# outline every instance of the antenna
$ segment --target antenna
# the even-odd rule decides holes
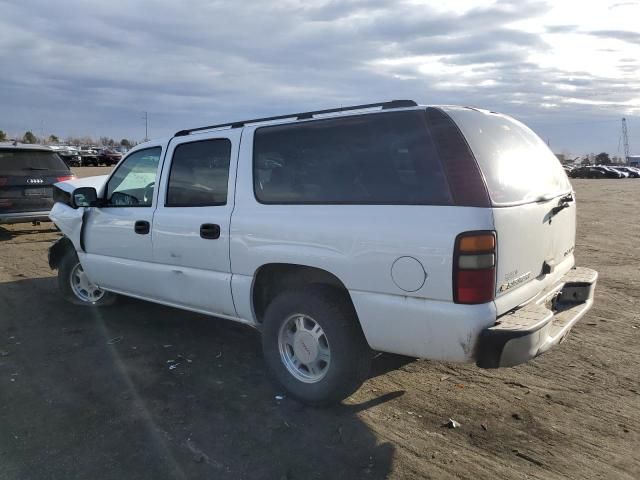
[[[622,140],[623,144],[624,162],[625,164],[629,163],[630,159],[629,160],[630,154],[630,150],[628,138],[628,132],[627,127],[626,118],[622,118]]]

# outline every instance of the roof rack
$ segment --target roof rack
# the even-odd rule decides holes
[[[368,104],[349,106],[330,109],[313,111],[297,113],[239,121],[213,125],[184,130],[179,131],[175,133],[176,137],[189,135],[194,132],[225,127],[235,128],[239,128],[248,124],[292,118],[296,118],[297,120],[310,119],[317,115],[372,108],[379,107],[383,110],[401,108],[414,107],[418,104],[412,100],[392,100],[392,101]]]

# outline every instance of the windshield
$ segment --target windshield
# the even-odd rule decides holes
[[[562,165],[544,142],[531,130],[523,124],[508,116],[464,108],[446,108],[445,110],[455,120],[470,146],[483,173],[492,202],[496,207],[530,202],[554,197],[571,190],[571,186]]]

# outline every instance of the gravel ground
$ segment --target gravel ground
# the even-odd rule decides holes
[[[127,299],[110,308],[95,311],[66,304],[58,294],[55,273],[49,270],[46,258],[47,245],[59,235],[49,226],[12,225],[0,229],[0,479],[103,479],[226,478],[232,479],[395,478],[534,478],[539,479],[640,478],[640,273],[639,180],[573,180],[578,200],[579,227],[576,251],[578,263],[600,271],[595,307],[573,330],[565,343],[526,365],[500,370],[481,370],[471,366],[420,361],[384,355],[375,360],[372,376],[343,406],[321,410],[307,408],[288,399],[276,400],[279,393],[268,379],[261,359],[259,337],[252,329],[221,320]],[[109,169],[81,168],[79,175],[100,174]],[[449,417],[462,425],[452,430],[442,427]]]

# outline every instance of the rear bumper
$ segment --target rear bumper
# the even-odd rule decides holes
[[[576,322],[585,315],[592,305],[598,275],[596,271],[585,268],[573,268],[557,284],[523,307],[499,317],[495,325],[485,329],[479,334],[476,352],[476,364],[482,368],[493,368],[514,366],[525,362],[545,352],[562,341]]]
[[[50,222],[49,216],[49,210],[44,211],[27,212],[9,213],[0,213],[0,224],[26,223],[35,221],[42,222]]]

